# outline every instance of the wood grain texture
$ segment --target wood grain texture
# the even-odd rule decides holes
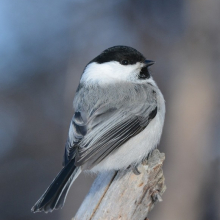
[[[72,220],[114,220],[118,219],[123,220],[143,220],[147,218],[149,212],[157,201],[162,201],[162,195],[166,189],[164,176],[163,175],[162,166],[165,159],[165,154],[156,149],[152,152],[151,156],[140,165],[139,164],[138,170],[142,173],[139,175],[135,175],[132,171],[132,167],[126,170],[114,172],[108,172],[100,174],[98,176],[94,182],[89,192],[75,216]]]

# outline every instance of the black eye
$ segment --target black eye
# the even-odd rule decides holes
[[[129,64],[128,60],[122,60],[121,63],[123,65],[128,65]]]
[[[138,76],[139,79],[146,79],[150,78],[150,76],[147,66],[146,66],[142,68]]]

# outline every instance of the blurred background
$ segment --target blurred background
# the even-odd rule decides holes
[[[152,74],[162,91],[166,101],[167,111],[164,130],[159,149],[167,154],[164,167],[167,189],[163,197],[163,202],[156,205],[150,215],[150,219],[183,220],[220,220],[220,134],[220,95],[220,76],[219,72],[220,66],[220,0],[214,0],[159,0],[155,1],[133,0],[102,1],[94,0],[48,0],[28,1],[0,0],[0,175],[0,219],[4,220],[71,219],[74,215],[88,191],[93,181],[94,177],[82,174],[72,186],[65,205],[63,209],[49,214],[40,213],[32,214],[30,209],[49,185],[61,167],[65,143],[71,118],[73,114],[72,101],[82,72],[86,64],[106,48],[116,45],[125,45],[133,47],[141,52],[149,59],[155,60],[156,64],[151,67]]]

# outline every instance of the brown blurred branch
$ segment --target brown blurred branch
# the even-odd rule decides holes
[[[137,169],[142,173],[139,175],[135,175],[130,168],[128,170],[115,172],[104,173],[99,175],[94,182],[88,194],[82,204],[73,220],[87,220],[110,219],[115,219],[128,220],[135,219],[143,220],[147,218],[148,214],[152,209],[157,201],[162,201],[161,195],[165,192],[166,188],[164,181],[165,180],[163,175],[162,166],[165,159],[165,154],[156,149],[147,160],[142,163]]]

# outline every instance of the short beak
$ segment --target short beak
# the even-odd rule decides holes
[[[144,62],[146,65],[148,67],[154,64],[155,62],[156,61],[149,60],[145,60],[145,62]]]

